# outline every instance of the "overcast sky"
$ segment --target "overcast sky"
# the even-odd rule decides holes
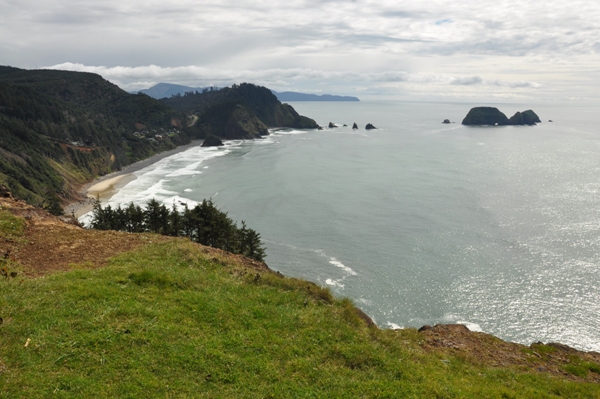
[[[235,1],[161,0],[132,1],[128,0],[0,0],[0,64],[26,68],[50,68],[96,72],[126,90],[146,88],[160,81],[195,86],[224,86],[245,81],[264,85],[275,90],[352,95],[365,99],[398,99],[525,102],[532,101],[597,101],[600,95],[600,4],[593,0],[581,1],[479,0],[475,1],[299,0],[239,0]]]

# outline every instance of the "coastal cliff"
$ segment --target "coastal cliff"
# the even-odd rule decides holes
[[[68,218],[60,219],[17,200],[5,191],[0,194],[0,285],[0,387],[7,396],[18,396],[27,390],[29,397],[44,396],[47,390],[70,392],[78,397],[119,396],[125,392],[132,396],[192,395],[201,391],[208,396],[233,397],[279,396],[292,391],[305,396],[341,397],[349,392],[366,397],[380,395],[434,398],[444,392],[453,397],[597,397],[600,393],[600,353],[583,352],[558,344],[535,343],[528,346],[503,341],[485,333],[472,332],[462,325],[441,325],[419,329],[380,330],[347,299],[335,299],[329,291],[309,282],[283,276],[270,270],[265,264],[177,238],[154,235],[85,230]]]

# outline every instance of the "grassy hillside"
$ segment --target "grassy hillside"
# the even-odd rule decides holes
[[[47,274],[42,278],[26,278],[22,276],[39,266],[34,255],[43,238],[30,235],[37,228],[52,222],[40,214],[27,220],[0,210],[0,251],[10,251],[2,261],[9,272],[17,272],[16,277],[0,278],[0,397],[15,398],[62,397],[66,398],[133,397],[211,397],[218,398],[297,397],[517,398],[600,398],[600,384],[584,381],[597,379],[600,367],[575,350],[555,374],[549,374],[551,360],[560,357],[560,350],[549,345],[517,346],[516,353],[505,353],[506,343],[485,334],[469,333],[470,340],[481,341],[480,349],[494,352],[495,366],[486,361],[486,356],[472,356],[470,352],[437,345],[447,338],[413,330],[381,330],[368,324],[349,300],[333,298],[328,290],[305,281],[281,276],[258,264],[180,239],[144,235],[136,249],[111,257],[100,269],[96,260],[83,261],[87,252],[102,253],[105,246],[130,239],[133,234],[87,231],[85,241],[78,244],[68,236],[83,237],[76,229],[56,222],[52,227],[53,251],[62,251],[62,259],[81,252],[82,262],[71,262],[64,271]],[[528,359],[526,365],[510,365],[509,358],[521,356]]]

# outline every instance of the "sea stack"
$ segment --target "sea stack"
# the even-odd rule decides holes
[[[509,120],[504,113],[493,107],[476,107],[471,109],[462,122],[463,125],[488,126],[523,125],[527,125],[531,126],[541,122],[538,116],[531,110],[515,113]]]
[[[209,135],[204,141],[201,146],[202,147],[207,147],[222,146],[224,145],[222,141],[217,137],[213,135]]]
[[[366,130],[377,129],[375,126],[370,123],[368,123],[365,128]]]
[[[337,126],[331,122],[329,122],[328,127],[331,128],[336,128]]]
[[[441,123],[446,124],[450,124],[451,123],[449,119],[443,119],[445,120]]]
[[[535,123],[541,123],[541,121],[537,115],[531,110],[526,110],[528,111],[518,112],[509,119],[509,125],[527,125],[532,126],[537,124]]]
[[[358,129],[358,127],[356,123],[353,123],[352,129]]]
[[[491,126],[498,125],[508,125],[509,121],[505,114],[500,111],[494,107],[475,107],[470,110],[462,122],[463,125],[487,125]]]

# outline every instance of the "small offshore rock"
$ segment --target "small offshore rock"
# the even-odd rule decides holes
[[[365,128],[366,130],[377,129],[375,126],[370,123],[368,123]]]
[[[358,125],[355,123],[353,123],[352,129],[358,129]]]
[[[217,137],[213,135],[209,135],[204,141],[201,146],[202,147],[207,147],[222,146],[224,145],[222,141]]]
[[[329,122],[328,127],[331,128],[336,128],[337,126],[331,122]]]
[[[450,124],[451,123],[449,119],[443,119],[445,120],[441,123],[446,124]]]
[[[343,127],[347,127],[348,125],[347,124],[343,124]]]

